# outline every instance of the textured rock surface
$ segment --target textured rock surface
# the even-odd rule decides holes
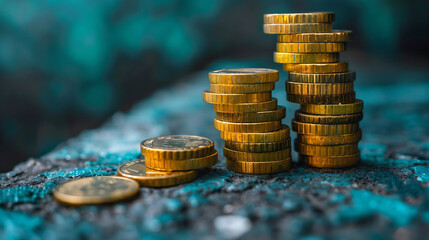
[[[105,239],[165,238],[171,236],[181,239],[241,238],[245,239],[296,238],[308,237],[361,239],[368,238],[423,239],[429,230],[429,83],[397,84],[386,86],[356,86],[357,95],[365,101],[364,120],[361,124],[365,134],[360,145],[362,156],[362,164],[356,168],[341,170],[321,170],[295,165],[291,171],[275,175],[252,176],[233,173],[226,169],[223,156],[215,167],[202,171],[198,180],[184,185],[162,189],[142,188],[138,197],[128,202],[104,206],[87,206],[76,208],[60,206],[52,199],[51,192],[55,186],[70,179],[100,175],[114,175],[117,167],[124,162],[142,158],[139,152],[139,142],[146,138],[166,134],[195,134],[213,138],[219,151],[223,143],[213,125],[214,112],[209,104],[202,102],[202,91],[209,86],[205,72],[192,76],[189,82],[166,90],[162,90],[137,105],[127,114],[117,113],[101,128],[85,132],[78,137],[66,142],[50,153],[38,159],[31,159],[19,165],[11,172],[0,175],[0,239],[72,239],[76,238]],[[274,95],[288,109],[287,124],[297,106],[285,102],[283,79],[277,85]]]

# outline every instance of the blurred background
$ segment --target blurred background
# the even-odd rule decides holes
[[[406,82],[427,81],[429,62],[429,2],[414,0],[334,0],[319,1],[315,0],[268,1],[246,0],[76,0],[0,0],[0,172],[10,171],[14,165],[31,157],[37,157],[53,149],[56,145],[86,129],[97,128],[116,111],[125,111],[158,89],[174,85],[193,72],[205,70],[215,61],[229,59],[245,61],[255,59],[272,62],[272,53],[275,48],[276,37],[264,34],[262,28],[264,13],[331,11],[336,13],[335,29],[349,29],[354,32],[345,54],[359,74],[360,69],[384,73],[379,77],[358,78],[359,84],[389,84],[401,81]],[[405,79],[402,71],[412,72]]]

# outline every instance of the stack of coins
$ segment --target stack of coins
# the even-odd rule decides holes
[[[142,154],[145,156],[145,160],[138,160],[125,163],[117,169],[118,176],[103,176],[91,177],[69,181],[60,185],[54,190],[53,195],[56,200],[62,204],[78,206],[82,205],[111,203],[125,200],[134,197],[139,191],[139,186],[152,187],[164,187],[173,186],[192,181],[196,179],[198,175],[194,170],[211,166],[217,163],[218,159],[218,154],[214,147],[214,142],[207,138],[196,136],[176,135],[147,139],[140,144]]]
[[[197,178],[197,172],[193,170],[209,167],[217,163],[218,159],[218,154],[214,147],[214,142],[207,138],[197,136],[179,135],[171,135],[152,138],[142,141],[140,146],[142,154],[145,156],[145,160],[139,160],[126,163],[118,168],[117,172],[119,176],[130,178],[139,182],[141,186],[154,187],[163,187],[172,186],[192,181]]]
[[[355,78],[355,72],[349,71],[347,62],[339,62],[339,53],[345,50],[345,42],[350,40],[351,31],[332,31],[332,24],[335,18],[334,13],[326,12],[317,13],[271,14],[264,15],[264,32],[270,34],[278,34],[277,50],[274,54],[274,61],[283,64],[283,69],[289,72],[289,79],[286,83],[287,100],[301,104],[301,109],[295,113],[295,118],[292,122],[292,129],[298,134],[295,143],[295,149],[300,155],[300,160],[309,166],[325,168],[333,168],[348,167],[358,164],[360,159],[358,144],[362,134],[358,124],[363,116],[362,112],[363,104],[362,100],[356,100],[353,85]]]
[[[281,120],[285,117],[286,111],[285,107],[277,105],[277,99],[272,98],[271,92],[275,87],[275,83],[279,78],[277,70],[257,68],[248,68],[246,69],[226,69],[209,72],[210,89],[203,92],[204,101],[212,104],[217,116],[214,122],[215,128],[221,131],[221,138],[225,140],[223,151],[226,161],[227,168],[232,171],[249,174],[260,174],[277,173],[290,169],[291,157],[290,130],[287,125],[282,125]]]

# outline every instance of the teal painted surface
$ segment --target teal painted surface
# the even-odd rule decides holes
[[[6,240],[29,239],[39,239],[41,235],[41,229],[46,226],[44,221],[42,217],[38,216],[31,216],[27,214],[23,213],[4,210],[0,208],[0,232],[2,239]]]
[[[49,172],[48,172],[41,174],[49,179],[51,179],[60,177],[64,178],[81,177],[104,176],[112,175],[114,175],[110,173],[113,171],[106,171],[99,167],[89,167],[87,168],[78,168],[71,170],[65,170]]]
[[[18,187],[2,189],[0,191],[0,204],[13,203],[36,203],[43,199],[47,197],[49,197],[49,193],[51,193],[52,188],[43,187],[39,187],[39,188],[26,185],[22,185]]]
[[[416,177],[417,175],[417,180],[424,183],[429,182],[429,168],[425,166],[417,166],[412,168],[414,170]]]
[[[339,211],[337,216],[340,221],[358,221],[362,219],[369,218],[373,216],[378,214],[388,218],[395,224],[399,226],[409,225],[418,212],[418,207],[409,205],[405,203],[400,200],[389,197],[377,195],[371,192],[366,191],[362,190],[351,190],[351,196],[353,204],[350,206],[341,207]]]
[[[200,176],[196,181],[179,186],[161,189],[142,188],[139,196],[131,201],[107,206],[88,206],[73,208],[58,205],[51,197],[51,190],[60,183],[77,178],[99,175],[114,175],[119,165],[142,157],[139,153],[139,144],[142,139],[165,134],[195,134],[213,138],[219,151],[223,143],[213,125],[214,113],[210,105],[202,102],[202,91],[208,87],[206,72],[200,72],[191,77],[188,83],[159,91],[147,99],[139,103],[127,113],[117,113],[99,129],[89,130],[61,145],[53,151],[37,159],[31,159],[15,168],[12,172],[0,175],[0,239],[54,238],[63,239],[134,239],[138,238],[163,239],[174,237],[181,239],[197,239],[213,237],[237,236],[247,239],[282,238],[344,238],[351,239],[364,238],[393,237],[396,231],[409,231],[414,238],[419,239],[429,223],[428,148],[428,95],[416,93],[404,104],[390,104],[390,99],[400,99],[402,94],[416,88],[429,90],[427,83],[397,84],[387,87],[392,91],[386,94],[381,86],[357,86],[358,96],[365,100],[365,118],[361,125],[364,134],[360,148],[362,152],[362,164],[355,168],[340,170],[322,170],[305,167],[295,163],[293,169],[282,174],[255,176],[237,174],[226,170],[223,156],[215,167],[200,172]],[[289,123],[297,106],[286,102],[284,95],[284,81],[279,81],[273,94],[287,109],[287,118],[284,123]],[[223,216],[231,216],[243,220],[247,225],[232,225],[239,222],[223,222]],[[227,61],[215,63],[212,67],[241,66],[245,64]],[[286,79],[285,74],[281,72],[281,79]],[[378,91],[377,98],[371,96]]]

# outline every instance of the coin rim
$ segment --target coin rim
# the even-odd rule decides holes
[[[225,142],[224,146],[229,149],[237,151],[247,152],[251,153],[255,153],[272,152],[284,150],[288,148],[291,148],[291,138],[289,137],[288,139],[281,141],[276,141],[264,143],[248,143],[229,141],[225,141]],[[266,145],[282,144],[280,143],[286,143],[284,148],[275,150],[267,150],[255,151],[255,149],[248,149],[253,145],[262,145],[255,148],[264,148],[261,146]],[[238,145],[236,146],[243,145],[239,147],[236,148],[232,148],[230,147],[231,143],[233,145]],[[242,149],[248,148],[245,150],[240,149],[238,148],[242,148],[242,146],[247,146],[249,147],[245,147]],[[267,148],[266,146],[265,149]]]
[[[273,91],[275,88],[275,83],[273,82],[267,82],[269,83],[248,84],[227,84],[211,83],[209,88],[210,92],[218,93],[235,94],[243,94],[258,93],[262,92]],[[217,90],[222,90],[220,91]]]
[[[322,42],[346,42],[350,40],[351,39],[352,31],[348,30],[333,30],[332,32],[326,33],[309,33],[287,34],[278,34],[277,42],[292,43],[296,43],[303,42],[301,43]],[[283,35],[287,35],[288,38],[295,38],[291,41],[285,41],[281,38],[284,38]],[[314,41],[314,38],[318,38],[316,39]]]
[[[294,119],[297,121],[305,123],[324,124],[340,124],[351,123],[360,122],[363,118],[363,112],[350,114],[336,115],[321,115],[304,113],[299,110],[295,111],[295,115]],[[346,121],[343,119],[348,119],[346,118],[354,118],[359,119],[356,121]],[[318,119],[316,118],[323,119],[324,122],[319,122],[315,121],[313,120]],[[304,121],[302,120],[307,120],[310,119],[314,119],[309,121]],[[342,122],[339,120],[344,120]]]
[[[307,96],[307,95],[311,96],[316,95],[341,95],[350,93],[354,91],[354,85],[353,81],[349,82],[341,83],[310,83],[296,82],[288,80],[289,81],[285,81],[286,93],[289,94]],[[313,90],[309,93],[307,93],[304,88],[308,90]]]
[[[336,157],[340,156],[349,155],[359,152],[358,143],[347,144],[335,145],[315,145],[305,144],[300,142],[295,139],[294,144],[294,150],[300,154],[309,156],[328,157]],[[351,152],[346,152],[346,154],[342,153],[346,151],[349,146],[350,149],[354,149],[354,151],[350,153]]]
[[[354,82],[356,79],[356,72],[352,71],[347,71],[349,72],[327,73],[307,73],[289,72],[288,81],[302,83],[326,83],[324,84],[333,83],[343,83]]]
[[[344,62],[322,63],[288,63],[283,64],[283,68],[284,70],[289,72],[290,76],[290,73],[303,74],[329,74],[338,73],[349,72],[349,66],[348,62],[344,61]],[[288,69],[292,66],[289,66],[293,64],[293,68],[294,69]]]
[[[290,136],[290,127],[287,125],[283,124],[281,129],[280,129],[276,131],[263,133],[237,133],[225,132],[221,131],[221,138],[225,140],[226,141],[230,141],[248,143],[263,143],[277,141],[282,141],[288,139]],[[236,138],[232,139],[225,139],[225,136],[234,136],[232,135],[240,136],[241,134],[241,141],[237,141],[237,139]],[[282,132],[283,131],[286,133],[281,135],[280,134],[279,132]],[[284,134],[285,138],[277,138],[278,137],[283,136]],[[276,137],[274,140],[273,137]],[[255,140],[259,140],[260,141],[255,141]]]
[[[340,57],[339,53],[290,53],[274,52],[273,54],[274,60],[274,62],[283,64],[286,63],[306,64],[311,63],[334,63],[339,61]]]
[[[309,95],[291,94],[287,94],[287,100],[290,102],[298,103],[302,105],[325,105],[329,104],[334,105],[351,103],[351,102],[356,100],[355,96],[355,92],[353,91],[354,92],[344,94],[332,95]]]
[[[287,171],[291,169],[291,157],[277,161],[261,162],[239,162],[226,158],[226,166],[228,170],[239,173],[246,174],[253,174],[257,175],[262,174],[273,174]],[[286,165],[284,169],[281,169],[273,171],[260,172],[254,171],[246,170],[245,171],[243,166],[252,164],[253,165],[262,165],[266,164],[267,165],[271,164],[276,164],[280,167],[282,163],[285,163]],[[231,164],[237,165],[241,167],[232,167]]]
[[[292,119],[292,130],[298,134],[308,135],[327,136],[334,136],[336,135],[351,134],[355,132],[344,132],[344,128],[342,132],[338,133],[334,134],[331,134],[331,130],[327,131],[320,131],[321,128],[332,129],[337,128],[341,125],[345,128],[351,130],[355,128],[356,128],[356,133],[359,128],[359,123],[336,124],[323,124],[305,123],[297,121],[294,119]],[[300,125],[304,128],[306,128],[302,131],[298,132],[299,125]],[[313,129],[309,129],[309,127],[315,128]],[[338,132],[338,129],[336,131]],[[326,133],[328,132],[329,134]]]
[[[262,68],[233,68],[236,69],[266,69],[272,72],[263,73],[243,74],[244,73],[238,74],[223,74],[215,73],[216,71],[227,70],[233,70],[231,69],[222,69],[209,72],[208,77],[209,75],[209,82],[215,84],[250,84],[269,83],[273,83],[279,80],[279,71],[274,69]]]
[[[284,24],[307,23],[333,23],[335,20],[335,13],[333,12],[313,12],[311,13],[288,13],[284,14],[282,13],[278,13],[264,14],[263,19],[264,17],[264,24]],[[278,17],[282,19],[282,21],[278,21]]]
[[[282,124],[281,120],[270,121],[260,122],[252,122],[248,123],[240,122],[232,122],[222,121],[215,118],[214,121],[214,125],[217,130],[221,131],[236,132],[243,133],[247,132],[251,133],[262,132],[266,132],[279,130],[282,126]]]
[[[346,44],[343,42],[333,42],[311,43],[284,43],[278,42],[276,45],[276,52],[293,53],[333,53],[342,52],[346,50]],[[320,49],[324,48],[324,51]],[[318,46],[319,50],[316,49]]]
[[[298,132],[296,139],[297,141],[305,139],[312,139],[309,141],[310,140],[304,141],[299,141],[302,143],[311,145],[324,146],[333,146],[347,144],[357,143],[361,140],[362,136],[362,130],[359,128],[357,132],[349,134],[330,135],[326,136],[317,135],[299,134]],[[350,141],[344,141],[344,139],[348,139]],[[321,139],[327,139],[322,141]]]
[[[310,33],[325,33],[332,32],[332,23],[295,23],[293,24],[265,24],[263,25],[263,29],[264,33],[269,34],[275,34],[282,35],[289,34]]]
[[[220,120],[221,121],[237,123],[250,123],[263,122],[276,121],[281,120],[286,117],[286,108],[283,106],[278,105],[276,110],[272,110],[253,112],[248,112],[244,113],[238,112],[234,113],[220,112],[216,112],[216,119]],[[259,121],[262,119],[264,121]]]
[[[117,175],[123,177],[129,178],[134,180],[138,182],[140,186],[153,187],[165,187],[178,185],[195,180],[198,176],[197,172],[193,170],[183,171],[168,172],[170,175],[148,176],[144,176],[128,174],[123,172],[122,168],[130,164],[141,164],[145,166],[145,167],[154,171],[161,172],[167,172],[165,171],[161,171],[149,168],[145,164],[145,160],[141,159],[142,160],[136,160],[125,163],[118,167],[117,171]],[[175,180],[173,184],[167,184],[164,180]]]
[[[321,157],[317,156],[311,156],[300,154],[299,157],[299,162],[303,162],[306,165],[311,167],[320,168],[334,168],[332,169],[339,168],[348,168],[353,167],[359,165],[359,164],[361,160],[360,151],[357,151],[359,152],[353,154],[340,156]],[[337,163],[332,164],[331,162],[329,166],[323,166],[309,163],[310,161],[315,162],[320,162],[325,164],[329,162],[330,161],[335,161],[336,159],[340,159],[344,161],[346,159],[351,160],[351,161],[350,165],[341,165]]]
[[[270,152],[254,153],[256,152],[246,152],[238,151],[227,148],[223,145],[223,155],[227,158],[234,161],[239,162],[269,162],[278,161],[282,159],[289,158],[291,158],[292,150],[291,148],[287,148],[282,150]],[[231,157],[233,153],[235,156]],[[280,156],[282,156],[280,158],[276,158]]]
[[[306,104],[303,106],[301,106],[301,111],[306,112],[304,113],[323,115],[339,115],[356,113],[363,112],[364,103],[363,100],[359,99],[355,99],[355,101],[350,103],[334,104]],[[349,108],[351,107],[353,111],[349,112],[344,112],[345,109]],[[312,106],[315,109],[319,109],[318,111],[308,111],[309,108],[310,110]],[[326,110],[328,107],[333,109],[328,111]],[[320,111],[320,108],[324,108],[325,110],[324,111]],[[356,109],[354,109],[353,105],[356,105]],[[334,109],[341,109],[339,110],[335,110],[334,112]],[[341,112],[339,113],[335,113],[339,111]]]
[[[213,104],[227,104],[250,103],[256,103],[269,101],[269,99],[272,99],[272,91],[261,92],[253,93],[240,94],[222,93],[218,93],[210,92],[210,90],[205,90],[203,93],[203,100],[208,103]]]
[[[229,104],[213,104],[213,109],[215,112],[228,113],[252,113],[264,111],[272,111],[270,110],[264,110],[250,111],[246,111],[252,108],[260,108],[261,105],[265,105],[266,108],[263,109],[265,109],[269,107],[275,108],[271,110],[275,110],[278,105],[278,101],[276,98],[272,98],[271,100],[263,102],[253,103],[249,103]],[[233,111],[230,110],[232,109]],[[229,111],[224,111],[227,110]]]
[[[165,160],[159,159],[145,159],[146,166],[147,166],[152,169],[160,171],[184,171],[200,169],[210,167],[216,165],[219,160],[218,153],[217,151],[211,155],[199,158],[188,159],[184,160],[169,160],[163,159]],[[190,168],[189,163],[186,168],[181,168],[176,165],[172,168],[161,168],[154,166],[148,166],[148,164],[147,163],[151,161],[156,162],[165,162],[167,161],[171,163],[175,162],[179,165],[182,164],[186,164],[186,162],[195,161],[195,162],[199,161],[203,161],[205,160],[210,161],[210,165],[198,165],[198,167],[194,168]],[[211,160],[213,160],[213,164],[211,164]]]

